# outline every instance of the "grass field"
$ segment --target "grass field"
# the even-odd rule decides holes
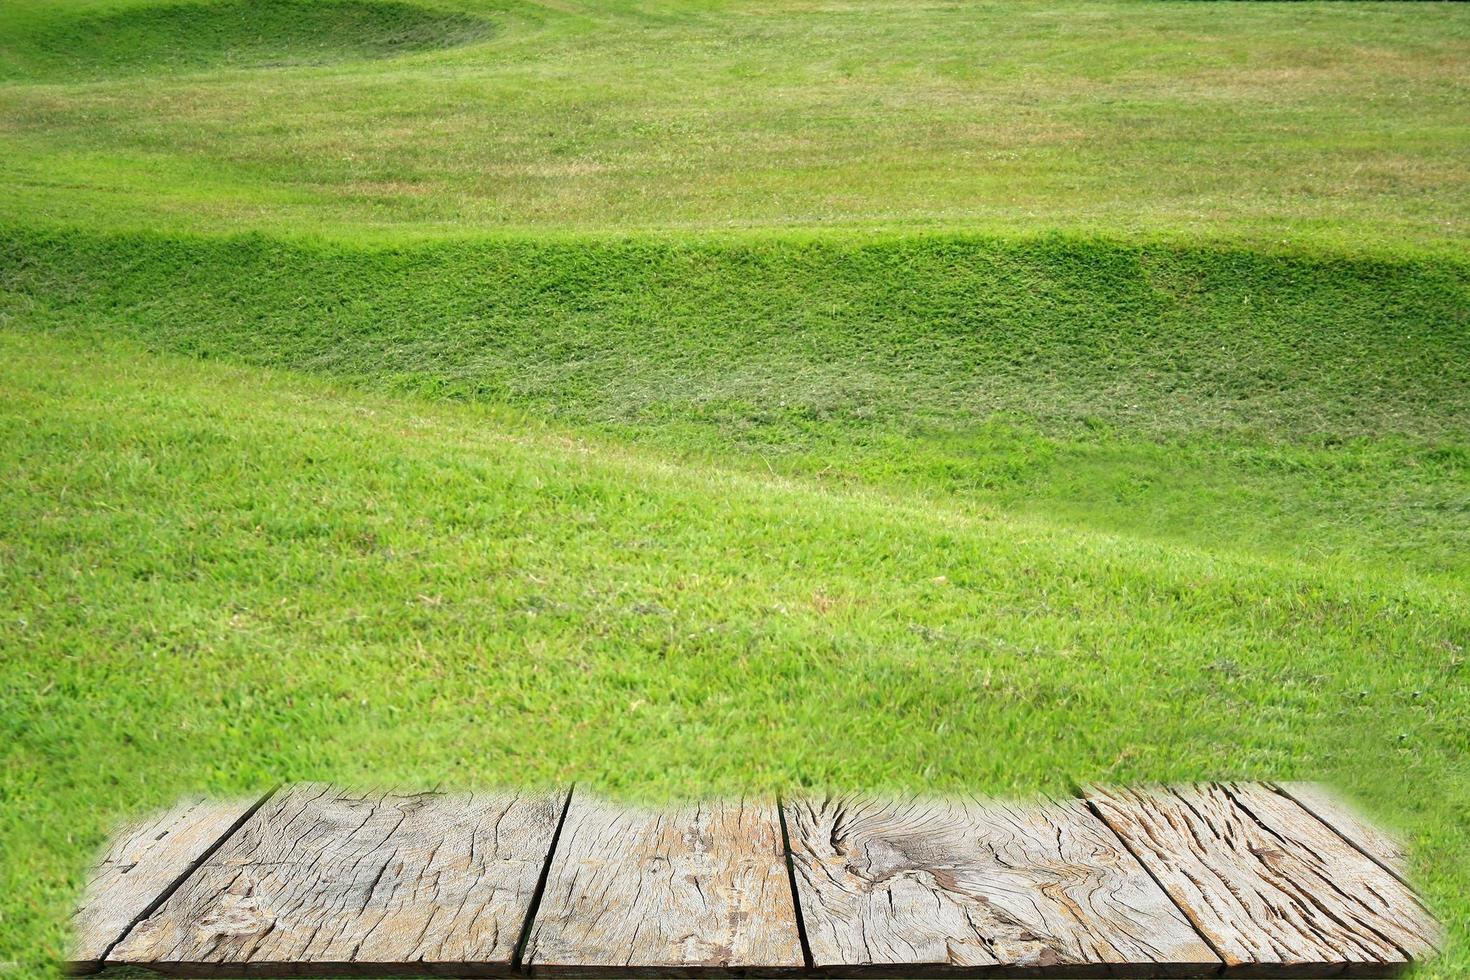
[[[83,869],[112,824],[191,790],[235,794],[298,778],[476,785],[574,779],[636,797],[812,787],[1021,793],[1095,779],[1316,778],[1337,782],[1410,842],[1414,877],[1450,929],[1450,950],[1421,976],[1470,974],[1470,156],[1470,9],[1437,4],[592,3],[10,0],[0,14],[0,977],[54,975]]]
[[[481,229],[551,230],[954,226],[1011,233],[1050,230],[1329,243],[1347,249],[1404,242],[1456,252],[1467,234],[1463,131],[1470,21],[1451,4],[1272,4],[1224,10],[1208,4],[879,2],[852,0],[551,3],[456,0],[162,4],[162,0],[9,0],[0,11],[0,102],[6,140],[0,217],[108,228],[240,229],[363,235],[459,235]]]

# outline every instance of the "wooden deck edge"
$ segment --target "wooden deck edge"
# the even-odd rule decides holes
[[[1285,813],[1283,806],[1300,815],[1306,824],[1293,824],[1293,834],[1298,826],[1305,835],[1304,840],[1314,840],[1328,852],[1338,855],[1338,863],[1345,862],[1354,869],[1360,869],[1381,887],[1383,882],[1388,882],[1387,894],[1399,894],[1400,898],[1392,899],[1385,909],[1409,910],[1411,918],[1418,916],[1421,932],[1408,934],[1414,942],[1400,948],[1403,959],[1381,952],[1381,960],[1358,959],[1351,955],[1339,958],[1325,957],[1319,959],[1301,952],[1312,953],[1310,949],[1297,952],[1297,958],[1288,962],[1272,962],[1239,954],[1239,948],[1229,949],[1232,941],[1228,935],[1224,940],[1220,939],[1220,923],[1203,921],[1197,918],[1196,909],[1191,908],[1191,896],[1182,897],[1177,884],[1173,885],[1160,878],[1160,873],[1168,878],[1168,871],[1161,871],[1160,860],[1168,860],[1168,855],[1161,853],[1145,854],[1138,851],[1138,827],[1130,826],[1131,817],[1126,815],[1127,807],[1132,805],[1123,799],[1128,793],[1116,794],[1108,801],[1108,787],[1079,786],[1074,788],[1075,797],[1068,798],[1037,796],[1036,806],[1043,806],[1049,800],[1054,803],[1064,803],[1072,807],[1080,807],[1098,823],[1103,834],[1114,841],[1125,862],[1130,858],[1146,876],[1145,887],[1151,882],[1162,894],[1160,900],[1166,908],[1171,905],[1184,920],[1178,924],[1185,937],[1191,931],[1197,935],[1198,942],[1178,943],[1173,947],[1174,961],[1157,962],[1141,959],[1125,962],[1092,962],[1080,963],[1067,960],[1059,962],[1054,959],[1039,964],[1019,965],[1028,957],[1018,957],[1011,952],[1012,961],[960,966],[947,962],[873,963],[862,962],[864,949],[858,947],[856,960],[843,963],[822,963],[822,956],[814,954],[803,907],[803,884],[798,884],[798,851],[810,862],[810,854],[800,848],[814,846],[812,841],[796,841],[793,837],[796,828],[788,826],[788,806],[803,802],[801,796],[792,801],[781,795],[774,796],[774,814],[777,822],[775,846],[780,850],[779,857],[784,865],[781,876],[791,904],[790,915],[794,915],[794,929],[799,942],[800,965],[787,964],[773,965],[721,965],[721,961],[730,962],[723,957],[711,960],[704,956],[690,957],[684,962],[667,963],[657,956],[649,956],[648,961],[634,965],[617,965],[597,961],[607,958],[605,952],[594,957],[588,962],[542,963],[526,961],[530,946],[535,940],[535,932],[545,912],[543,901],[548,899],[547,891],[555,862],[564,849],[563,829],[567,828],[568,816],[572,810],[578,789],[575,785],[568,786],[558,794],[552,795],[548,803],[555,803],[559,794],[559,808],[547,807],[546,817],[555,816],[554,830],[549,834],[549,845],[545,840],[539,841],[535,852],[540,865],[532,893],[517,932],[507,961],[411,959],[407,958],[375,961],[325,959],[321,961],[267,959],[244,962],[220,962],[196,957],[169,962],[149,960],[143,963],[131,956],[125,959],[116,959],[114,953],[142,923],[150,919],[216,854],[233,838],[246,823],[280,791],[282,787],[275,787],[248,806],[209,846],[200,851],[166,887],[162,888],[111,942],[100,958],[85,957],[64,961],[63,968],[68,975],[79,976],[111,975],[115,973],[143,971],[165,976],[207,978],[215,977],[266,978],[311,977],[357,977],[380,978],[397,977],[494,978],[517,977],[580,978],[588,980],[611,980],[615,977],[681,978],[685,977],[732,978],[743,978],[775,980],[790,980],[794,978],[851,978],[855,980],[901,980],[908,977],[917,980],[978,980],[982,978],[1032,978],[1036,980],[1075,978],[1079,980],[1086,978],[1135,978],[1141,980],[1152,978],[1236,977],[1243,978],[1251,977],[1258,978],[1274,977],[1290,980],[1297,978],[1340,977],[1388,977],[1399,976],[1418,962],[1422,962],[1442,949],[1443,927],[1430,915],[1417,894],[1404,879],[1394,857],[1402,858],[1401,849],[1390,855],[1377,855],[1371,850],[1375,841],[1391,839],[1368,820],[1350,809],[1323,814],[1319,811],[1322,806],[1314,807],[1302,801],[1292,790],[1292,783],[1259,782],[1235,784],[1201,783],[1191,786],[1209,789],[1229,795],[1232,791],[1244,794],[1246,799],[1254,800],[1250,807],[1265,807],[1264,813]],[[627,860],[630,854],[611,838],[603,843],[608,846],[605,852],[609,861]],[[1025,811],[1027,800],[1012,802],[997,800],[991,802]],[[682,928],[695,930],[688,933],[689,938],[697,936],[708,937],[711,933],[703,931],[706,926],[686,926]],[[1004,892],[989,892],[982,885],[976,900],[984,902],[987,894],[993,899]],[[1193,846],[1186,835],[1177,842],[1176,852],[1181,848],[1188,853]],[[895,797],[890,801],[896,805],[912,806],[915,801],[902,797]],[[1218,958],[1212,961],[1191,961],[1190,956],[1206,956],[1213,952]],[[984,828],[990,816],[969,818],[980,822],[969,825]],[[1056,925],[1050,923],[1044,935],[1062,937],[1067,933],[1051,933]],[[960,933],[950,933],[947,926],[940,934],[954,936],[956,942],[964,938]],[[1437,929],[1436,942],[1425,941],[1422,937],[1430,933]],[[1346,818],[1343,813],[1350,814],[1355,823],[1345,827],[1340,825]],[[170,908],[177,904],[181,908],[191,905],[181,897],[178,902],[170,903]],[[1239,857],[1248,865],[1251,861],[1250,856],[1242,851]],[[1096,836],[1096,832],[1089,831],[1088,840],[1103,840]],[[809,823],[810,817],[792,816],[799,824],[805,819]],[[1394,942],[1383,933],[1376,937],[1386,942]],[[1188,787],[1158,787],[1158,789],[1183,790]],[[712,851],[717,855],[724,853],[721,844]],[[951,952],[951,956],[962,960],[969,957]],[[1118,813],[1124,813],[1124,824],[1118,824]],[[941,845],[939,853],[947,854],[951,852]],[[1117,949],[1132,952],[1126,945],[1120,945]],[[735,962],[740,961],[740,950],[736,949]],[[1307,830],[1308,824],[1318,826],[1318,830]],[[767,903],[770,899],[768,891],[761,903]],[[1039,937],[1027,936],[1023,940],[1028,942]],[[811,882],[803,878],[804,885],[811,888]],[[928,932],[934,935],[936,927],[930,926]],[[1225,860],[1224,852],[1214,860]],[[1262,950],[1259,946],[1254,950],[1258,957]],[[995,935],[987,931],[981,935],[988,935],[995,939]],[[1058,939],[1046,939],[1048,943],[1062,941]],[[1064,950],[1065,946],[1056,944],[1055,949]],[[1062,837],[1057,837],[1057,846],[1061,845]],[[545,854],[538,853],[544,843]],[[811,828],[806,826],[802,833],[806,834]],[[826,832],[822,831],[822,840],[826,841]],[[1197,949],[1201,943],[1209,949]],[[1328,843],[1329,838],[1335,839],[1338,843]],[[1351,952],[1353,946],[1341,947]],[[983,875],[977,880],[982,882],[987,879]],[[1272,798],[1280,802],[1274,804],[1269,802]],[[619,953],[612,959],[623,959]],[[937,796],[930,799],[938,800],[946,798]],[[705,888],[709,888],[709,881],[704,881]],[[886,958],[879,949],[879,958]],[[938,841],[930,841],[928,845],[935,845]],[[1237,799],[1233,805],[1242,806]],[[973,883],[969,887],[971,891],[976,887]],[[516,928],[513,919],[510,928]],[[622,915],[633,914],[625,910]],[[976,802],[986,802],[976,797]],[[990,812],[982,809],[979,814]],[[895,838],[900,844],[903,838]],[[426,946],[424,951],[428,952],[431,948]],[[380,945],[378,953],[384,952]],[[982,831],[982,836],[991,831]],[[955,893],[962,898],[964,893]],[[506,954],[497,951],[497,956]],[[699,877],[704,880],[702,870]],[[1329,935],[1330,931],[1318,935]],[[645,931],[644,936],[653,935]],[[810,875],[810,868],[804,874]],[[998,952],[997,957],[1005,955]],[[747,947],[746,953],[753,948]],[[1320,836],[1325,832],[1327,837]],[[1357,855],[1349,858],[1349,854]],[[928,866],[921,864],[919,868]]]

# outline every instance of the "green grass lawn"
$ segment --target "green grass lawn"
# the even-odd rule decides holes
[[[1470,98],[1470,18],[1450,4],[969,3],[812,0],[530,3],[513,0],[419,0],[418,6],[350,0],[163,5],[164,0],[7,0],[0,16],[0,122],[6,151],[0,165],[0,218],[108,227],[232,228],[348,235],[457,235],[490,228],[543,230],[926,226],[1029,233],[1039,228],[1367,248],[1398,243],[1455,251],[1467,235],[1464,109]]]
[[[1470,9],[1434,4],[617,2],[12,0],[0,6],[0,978],[53,976],[84,869],[113,824],[193,790],[231,795],[298,779],[474,785],[575,780],[638,798],[809,787],[1021,794],[1091,780],[1302,778],[1335,781],[1409,841],[1413,876],[1450,929],[1450,950],[1422,976],[1470,974],[1470,156]]]

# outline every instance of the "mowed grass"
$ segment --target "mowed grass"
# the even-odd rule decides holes
[[[1271,256],[1235,249],[1140,246],[1093,240],[1002,241],[961,235],[585,241],[514,240],[368,249],[347,244],[68,234],[0,236],[0,316],[19,326],[83,337],[131,337],[157,350],[330,375],[378,391],[482,402],[673,452],[689,461],[804,477],[824,485],[865,484],[942,500],[1003,506],[1107,530],[1314,561],[1369,562],[1462,583],[1470,572],[1470,264]]]
[[[353,394],[288,375],[139,353],[126,345],[0,333],[4,481],[0,549],[8,584],[0,611],[4,872],[0,948],[37,971],[63,948],[65,916],[88,855],[114,820],[187,791],[246,792],[280,778],[484,785],[574,780],[638,796],[840,786],[919,791],[1065,791],[1070,781],[1288,776],[1330,778],[1353,788],[1412,842],[1414,875],[1459,936],[1467,926],[1466,664],[1470,625],[1464,593],[1398,577],[1202,551],[893,495],[679,464],[477,407]],[[1438,968],[1455,977],[1469,962],[1457,947]]]
[[[1470,256],[1466,256],[1470,9],[1441,4],[634,2],[11,0],[0,11],[0,976],[53,976],[84,869],[115,822],[189,792],[246,793],[297,778],[471,786],[571,780],[639,798],[806,788],[1022,793],[1094,779],[1309,778],[1338,782],[1409,840],[1414,876],[1450,929],[1450,950],[1425,976],[1470,974]]]
[[[759,227],[955,227],[1030,234],[1039,228],[1373,250],[1414,247],[1453,252],[1468,230],[1464,107],[1470,98],[1470,11],[1453,4],[978,3],[773,0],[727,3],[488,0],[403,0],[387,6],[338,0],[308,17],[297,0],[214,6],[114,0],[8,0],[0,19],[0,218],[114,228],[251,229],[357,237],[460,235],[475,230],[721,229]],[[426,44],[421,25],[438,23],[444,44]]]

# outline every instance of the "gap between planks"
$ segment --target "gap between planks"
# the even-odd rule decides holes
[[[1160,880],[1154,869],[1142,861],[1134,847],[1109,824],[1095,803],[1087,797],[1085,790],[1081,785],[1074,784],[1071,788],[1074,797],[1080,800],[1109,831],[1122,847],[1144,871],[1154,883],[1169,899],[1190,924],[1203,943],[1205,943],[1221,964],[1219,972],[1223,974],[1225,970],[1226,957],[1217,944],[1202,930],[1191,909],[1177,901]]]
[[[782,795],[777,794],[776,803],[789,886],[792,896],[795,922],[804,965],[808,971],[814,970],[814,960],[801,906],[798,895],[790,837],[786,816],[786,801]]]
[[[561,812],[548,849],[544,859],[541,872],[531,899],[512,958],[512,965],[516,972],[524,972],[524,953],[531,934],[532,927],[543,899],[553,858],[557,851],[566,819],[577,786],[573,783],[568,787],[564,797]]]

